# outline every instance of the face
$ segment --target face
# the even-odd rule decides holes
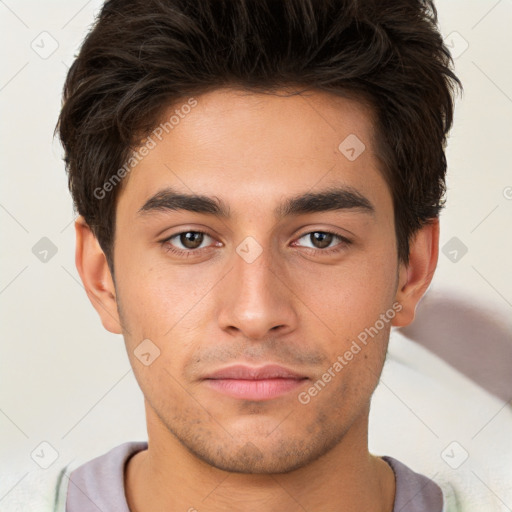
[[[399,277],[392,199],[373,150],[372,112],[356,101],[318,92],[294,96],[246,93],[224,88],[196,98],[197,104],[169,130],[153,138],[155,144],[128,175],[118,198],[114,249],[115,295],[128,354],[136,377],[145,396],[149,434],[179,443],[204,462],[224,470],[252,473],[286,472],[309,464],[339,444],[360,417],[365,417],[384,361]],[[202,196],[192,201],[184,195]]]

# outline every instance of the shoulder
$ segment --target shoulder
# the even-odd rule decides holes
[[[443,483],[440,484],[424,475],[414,471],[403,463],[392,457],[388,456],[380,457],[389,464],[395,475],[396,486],[394,507],[393,512],[397,511],[406,510],[409,512],[457,512],[459,509],[454,507],[454,496],[451,488]]]
[[[126,503],[124,483],[124,468],[128,459],[137,452],[147,449],[147,442],[126,442],[112,449],[106,453],[91,460],[73,470],[69,477],[67,504],[69,512],[79,511],[84,512],[102,510],[117,510],[121,512],[129,512]]]
[[[2,465],[0,469],[1,490],[0,499],[0,511],[5,512],[24,512],[28,511],[47,512],[85,512],[89,510],[98,510],[90,498],[94,496],[95,502],[98,490],[100,499],[106,499],[120,492],[124,501],[124,464],[131,455],[147,447],[147,442],[126,442],[95,458],[84,462],[83,458],[78,460],[74,460],[65,465],[54,464],[46,469],[39,468],[15,474]],[[100,510],[109,510],[113,508],[106,507]],[[73,506],[69,507],[71,499]]]

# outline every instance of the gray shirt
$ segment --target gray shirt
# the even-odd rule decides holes
[[[126,500],[124,482],[124,468],[128,459],[136,453],[147,448],[147,442],[127,442],[116,447],[103,455],[89,461],[75,469],[70,476],[66,504],[66,512],[130,512]],[[393,512],[443,512],[443,497],[441,489],[434,481],[409,469],[406,465],[388,455],[381,458],[386,461],[394,471],[396,483],[396,491]]]

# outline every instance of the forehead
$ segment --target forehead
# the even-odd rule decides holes
[[[323,157],[325,152],[332,153],[347,136],[352,135],[363,141],[369,151],[373,151],[373,110],[361,101],[314,90],[293,95],[291,90],[284,89],[273,93],[257,93],[234,89],[218,89],[198,97],[196,106],[188,113],[180,118],[172,130],[177,146],[180,141],[195,145],[198,150],[205,149],[212,154],[227,157],[226,150],[237,156],[239,151],[244,151],[248,156],[264,161],[266,156],[273,159],[277,156],[314,159]],[[171,118],[173,113],[184,109],[186,99],[167,110],[163,117],[163,123]],[[265,152],[265,146],[273,150]]]
[[[163,114],[161,124],[148,136],[152,147],[129,173],[121,195],[127,196],[133,209],[139,209],[145,201],[166,185],[187,193],[207,193],[231,200],[239,199],[241,205],[267,200],[302,193],[306,190],[324,186],[345,185],[371,195],[387,188],[379,170],[379,163],[374,152],[374,134],[373,113],[370,107],[360,101],[317,91],[291,95],[289,89],[272,93],[256,93],[235,89],[219,89],[177,102]]]

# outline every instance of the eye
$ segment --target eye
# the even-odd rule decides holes
[[[323,252],[334,252],[342,249],[351,244],[350,240],[343,236],[338,234],[326,231],[314,231],[303,235],[297,239],[297,242],[304,240],[307,245],[297,244],[300,246],[315,250],[319,250]]]
[[[169,251],[181,254],[186,252],[190,252],[207,247],[212,243],[213,238],[204,232],[196,231],[188,231],[174,234],[161,242]]]

